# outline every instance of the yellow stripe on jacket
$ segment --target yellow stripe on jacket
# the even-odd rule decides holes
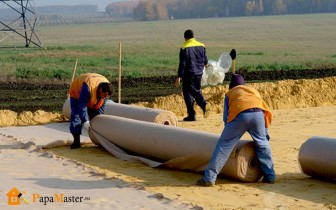
[[[105,82],[109,82],[105,77],[99,74],[93,73],[87,73],[79,76],[73,81],[70,87],[69,93],[71,98],[79,99],[80,91],[84,82],[87,84],[90,92],[90,100],[88,104],[87,103],[87,107],[92,108],[98,109],[102,104],[101,99],[99,102],[98,99],[97,92],[99,84]]]
[[[261,97],[259,92],[253,88],[245,85],[238,85],[227,92],[226,95],[227,95],[229,100],[228,118],[228,122],[232,121],[238,114],[245,110],[252,108],[259,108],[263,110],[264,112],[265,125],[267,129],[268,128],[272,121],[272,114],[269,108],[266,103],[265,103]]]
[[[181,48],[184,49],[190,47],[205,47],[205,45],[203,43],[199,42],[194,38],[191,38],[184,42]]]

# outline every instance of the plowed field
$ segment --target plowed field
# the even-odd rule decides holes
[[[17,112],[26,111],[34,111],[39,110],[60,112],[67,95],[69,84],[62,84],[54,82],[37,82],[25,81],[23,82],[11,81],[0,82],[0,110],[7,109]],[[123,78],[122,81],[121,102],[126,104],[142,102],[150,102],[159,96],[164,96],[181,93],[181,87],[177,88],[173,85],[175,77],[173,76],[168,76],[164,77],[129,78]],[[310,79],[336,76],[336,69],[315,69],[313,70],[300,70],[276,71],[241,72],[247,82],[266,81],[273,81],[289,79]],[[118,81],[112,81],[114,91],[111,97],[112,100],[117,101],[118,99]],[[227,84],[232,75],[228,72],[223,83]]]

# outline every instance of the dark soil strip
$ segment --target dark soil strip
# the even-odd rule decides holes
[[[0,109],[8,109],[16,112],[27,111],[33,111],[40,110],[61,112],[63,103],[67,97],[67,92],[70,84],[49,84],[45,82],[40,83],[36,82],[32,83],[27,81],[25,82],[0,82]],[[122,78],[122,103],[129,104],[139,102],[150,102],[157,97],[181,93],[181,88],[174,87],[175,76],[167,76],[163,77],[126,78]],[[246,72],[240,72],[244,77],[247,82],[256,81],[260,82],[267,81],[273,81],[291,79],[307,79],[322,78],[336,76],[336,68],[331,69],[296,70],[280,71],[268,71]],[[118,81],[112,81],[114,91],[111,97],[112,100],[117,101],[118,97]],[[228,72],[223,83],[227,84],[231,77],[231,73]]]

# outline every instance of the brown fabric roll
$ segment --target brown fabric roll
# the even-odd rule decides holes
[[[171,112],[166,110],[146,108],[144,107],[140,107],[124,104],[115,103],[111,101],[108,101],[105,106],[105,110],[104,114],[122,117],[154,123],[166,125],[176,126],[178,125],[178,121],[174,113]],[[66,118],[70,119],[71,113],[70,103],[70,99],[68,98],[63,105],[63,114]]]
[[[331,179],[333,180],[336,179],[336,139],[334,138],[315,136],[308,139],[307,141],[303,143],[299,151],[298,159],[303,173],[313,177]]]
[[[151,123],[108,115],[101,115],[94,118],[91,122],[91,128],[89,131],[89,136],[94,143],[101,145],[108,151],[117,157],[124,160],[135,161],[140,161],[145,163],[152,167],[162,166],[177,169],[189,170],[199,172],[205,169],[210,159],[218,140],[219,135],[188,129]],[[224,176],[246,182],[252,182],[257,181],[261,178],[262,174],[257,160],[253,142],[241,140],[237,145],[226,164],[221,172]]]

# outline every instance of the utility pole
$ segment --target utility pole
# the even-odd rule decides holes
[[[0,5],[3,4],[7,6],[8,11],[12,11],[5,14],[0,15],[0,34],[2,31],[5,35],[0,37],[0,44],[11,35],[17,35],[25,40],[25,47],[28,48],[32,44],[38,47],[44,47],[36,33],[37,17],[35,9],[34,0],[0,0]],[[5,10],[6,9],[0,9]]]

